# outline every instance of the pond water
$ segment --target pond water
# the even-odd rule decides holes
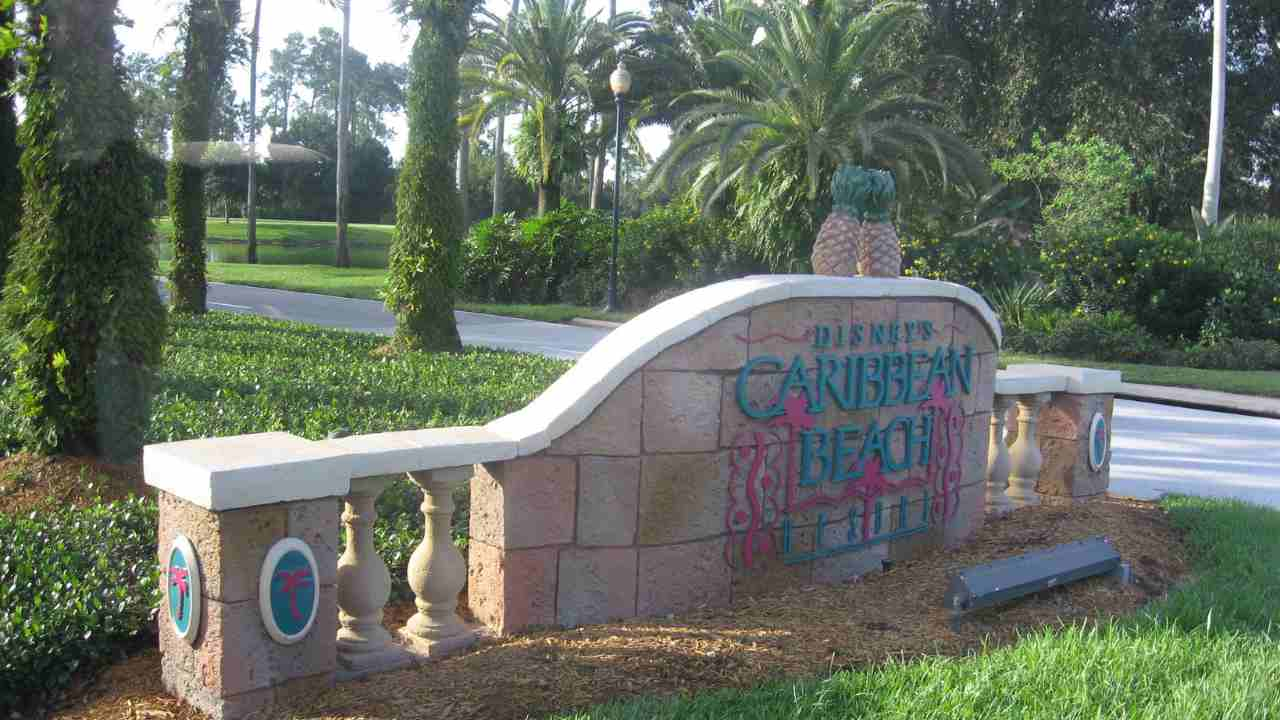
[[[297,244],[284,245],[260,242],[258,246],[258,259],[260,264],[279,265],[330,265],[334,263],[336,250],[332,244],[319,244],[315,245]],[[247,243],[219,241],[206,242],[209,262],[238,263],[247,263]],[[387,268],[387,249],[384,247],[357,245],[351,248],[352,266],[366,268]],[[166,241],[153,243],[153,248],[159,261],[163,262],[173,259],[172,245]]]

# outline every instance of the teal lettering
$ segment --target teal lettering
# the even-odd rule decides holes
[[[906,444],[906,454],[909,462],[918,449],[918,460],[916,464],[922,466],[928,466],[931,459],[932,447],[932,437],[934,422],[933,413],[918,415],[907,429]]]
[[[885,341],[885,333],[886,329],[884,323],[876,323],[872,328],[871,345],[882,345]]]
[[[930,389],[929,394],[932,395],[932,389],[935,379],[940,379],[944,382],[946,396],[950,397],[952,394],[952,379],[949,370],[949,356],[946,348],[940,347],[935,350],[930,370],[926,380],[926,384]]]
[[[911,344],[914,340],[914,336],[917,324],[917,321],[906,321],[905,325],[906,343]]]
[[[917,372],[917,365],[929,361],[929,355],[926,351],[918,350],[913,350],[908,353],[907,375],[906,380],[910,390],[904,402],[911,403],[918,403],[927,400],[931,394],[927,377],[923,383],[919,383],[920,388],[917,392],[916,387],[918,378],[915,373]]]
[[[861,428],[849,425],[845,425],[834,429],[832,460],[834,466],[832,470],[832,481],[837,483],[862,477],[863,473],[855,459],[858,449],[854,442],[861,433]]]
[[[901,404],[909,394],[910,388],[907,378],[906,357],[905,353],[883,353],[882,358],[884,373],[885,396],[883,402],[883,406],[890,406]],[[896,385],[896,391],[889,390]]]
[[[868,409],[878,407],[882,404],[886,393],[886,384],[883,379],[883,364],[879,356],[871,355],[858,356],[859,371],[857,386],[855,390],[855,396],[857,400],[857,409]],[[874,397],[868,396],[866,386],[868,382],[874,382],[876,387],[876,393]]]
[[[957,354],[954,348],[950,349],[950,358],[953,372],[958,380],[964,394],[970,394],[972,391],[972,370],[973,348],[970,344],[963,347],[963,354],[959,356],[964,362],[957,362]]]
[[[828,441],[828,434],[826,430],[820,429],[802,431],[800,435],[801,441],[801,460],[799,486],[806,487],[818,486],[829,479],[831,472],[831,464],[826,452]],[[813,466],[816,459],[819,468],[817,478],[813,474]]]
[[[857,347],[864,341],[864,329],[861,324],[857,324],[851,327],[851,336],[850,343],[851,347]]]
[[[831,346],[831,331],[829,327],[820,325],[814,327],[814,334],[813,347],[819,349],[824,349]]]
[[[796,355],[793,360],[779,392],[779,399],[789,398],[792,390],[798,387],[803,394],[811,412],[817,412],[820,407],[816,395],[805,366],[803,356]]]
[[[884,448],[884,469],[888,472],[896,472],[908,469],[911,464],[911,452],[910,441],[912,422],[911,416],[897,416],[887,425],[884,431],[885,438],[883,442]],[[895,461],[891,451],[893,434],[898,426],[902,426],[903,440],[903,453],[900,461]]]
[[[884,432],[879,428],[878,421],[873,420],[866,430],[866,436],[859,455],[859,462],[860,466],[865,467],[867,462],[873,455],[878,454],[883,460],[884,452]]]
[[[852,399],[849,395],[849,386],[846,382],[842,388],[839,382],[839,372],[846,359],[826,354],[816,355],[817,371],[816,387],[818,399],[814,412],[822,412],[825,408],[825,397],[830,395],[841,409],[850,410]]]
[[[758,356],[749,360],[739,373],[736,384],[736,397],[741,411],[747,416],[753,419],[763,419],[783,414],[784,410],[778,401],[763,410],[759,410],[753,407],[749,399],[748,390],[748,384],[752,371],[758,366],[770,365],[777,369],[781,370],[783,362],[780,358],[773,356]]]

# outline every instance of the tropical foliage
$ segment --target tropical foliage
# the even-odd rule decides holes
[[[11,49],[0,47],[0,287],[3,286],[11,240],[17,231],[20,213],[21,175],[18,166],[20,151],[17,142],[17,117],[13,100],[8,92],[16,79],[17,65]],[[12,0],[0,0],[0,33],[13,32],[7,29],[13,22],[14,17]]]
[[[464,78],[487,91],[480,103],[469,111],[465,121],[476,130],[492,115],[523,110],[537,143],[538,172],[537,179],[539,215],[559,207],[566,149],[576,146],[570,134],[574,128],[580,128],[592,110],[593,79],[613,49],[645,28],[648,22],[636,14],[620,13],[608,25],[585,13],[585,0],[528,0],[508,23],[489,13],[481,13],[477,25],[476,67],[468,68]]]

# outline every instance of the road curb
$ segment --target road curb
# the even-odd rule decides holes
[[[1280,419],[1280,399],[1269,398],[1169,386],[1122,383],[1120,391],[1115,394],[1115,398],[1195,409],[1274,419]]]

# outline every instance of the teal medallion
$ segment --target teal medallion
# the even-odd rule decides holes
[[[279,643],[290,644],[300,641],[312,627],[318,610],[318,571],[313,553],[305,543],[295,538],[286,538],[275,544],[268,553],[260,578],[260,609],[267,632]]]
[[[200,618],[200,579],[199,564],[193,547],[187,537],[179,535],[171,544],[163,577],[169,617],[174,631],[180,638],[193,641],[199,628]]]
[[[1089,444],[1088,463],[1091,471],[1098,471],[1105,462],[1109,448],[1109,433],[1106,421],[1101,412],[1095,413],[1090,423],[1089,436]]]

